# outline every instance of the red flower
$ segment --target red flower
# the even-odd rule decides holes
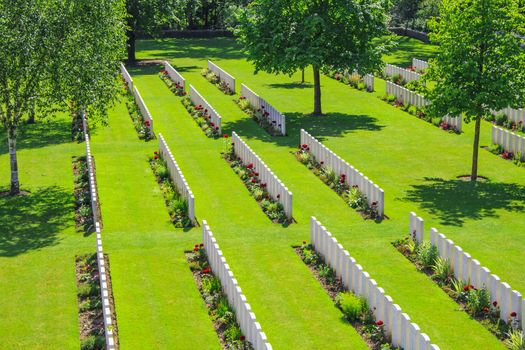
[[[279,193],[277,196],[277,200],[278,199],[281,197]]]
[[[211,126],[214,127],[215,127],[215,125],[212,121],[211,123]]]
[[[382,320],[378,320],[375,324],[378,326],[382,326],[383,325],[383,321]]]
[[[483,311],[486,313],[490,312],[489,311],[488,307],[484,307]]]
[[[149,120],[146,120],[144,124],[148,127],[150,127],[151,124]]]
[[[301,147],[304,149],[307,149],[308,147],[308,145],[307,144],[303,144]]]
[[[517,313],[515,312],[513,312],[509,315],[514,318],[515,317],[517,316]]]
[[[197,248],[200,246],[197,244],[195,244],[194,247]]]
[[[200,243],[200,247],[204,247],[204,244],[202,243]]]
[[[198,252],[199,249],[197,248],[192,249],[195,251],[193,252]]]
[[[158,152],[156,151],[153,153],[156,155],[158,155]]]
[[[240,337],[240,341],[245,341],[245,339],[246,339],[244,335],[241,335]]]
[[[158,156],[154,156],[154,159],[157,160],[158,158]]]
[[[204,269],[201,271],[205,274],[209,274],[210,273],[210,269],[208,268]]]
[[[253,174],[257,177],[260,175],[258,174],[260,173],[256,172]]]
[[[497,307],[498,304],[497,301],[495,301],[492,303],[494,307]]]
[[[255,184],[256,182],[257,184],[257,180],[256,179],[252,179],[251,182]]]
[[[215,127],[216,130],[220,130],[219,129],[218,125],[217,127]]]
[[[246,168],[248,169],[252,169],[254,165],[252,164],[254,163],[251,163],[247,165]]]
[[[224,134],[223,137],[225,138],[229,138],[229,135],[228,134]]]

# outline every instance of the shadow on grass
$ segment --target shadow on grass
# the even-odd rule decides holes
[[[513,212],[522,212],[525,208],[525,186],[509,183],[489,182],[491,181],[473,183],[469,181],[455,180],[446,180],[439,178],[424,178],[425,183],[420,185],[414,185],[407,193],[405,200],[419,203],[421,207],[439,218],[442,225],[462,226],[466,219],[479,220],[485,217],[497,217],[496,211],[501,209]]]
[[[309,89],[313,88],[313,84],[307,82],[303,83],[299,82],[291,82],[289,83],[279,83],[267,84],[265,85],[271,88],[294,89]]]
[[[53,118],[51,119],[42,121],[38,121],[34,124],[21,124],[17,138],[17,150],[39,148],[47,146],[72,142],[71,137],[71,121],[63,118]],[[7,141],[7,133],[2,129],[0,133],[0,154],[8,154]]]
[[[391,53],[386,58],[387,62],[396,65],[403,67],[407,67],[412,65],[412,59],[415,58],[426,60],[435,57],[438,51],[438,47],[434,45],[424,43],[416,39],[412,39],[407,37],[400,37],[396,40],[398,43]]]
[[[320,141],[324,141],[328,137],[343,137],[347,134],[356,131],[380,131],[385,127],[377,124],[377,119],[366,115],[353,115],[341,113],[330,113],[324,116],[313,116],[295,112],[285,113],[286,117],[286,126],[288,136],[271,136],[246,114],[239,109],[239,114],[244,114],[246,117],[239,120],[223,123],[223,130],[228,133],[234,131],[242,137],[249,139],[257,139],[266,142],[273,143],[280,146],[296,147],[300,142],[300,129],[304,129],[310,133]]]
[[[31,251],[55,245],[59,242],[58,233],[72,224],[72,214],[74,209],[72,195],[58,187],[53,186],[40,188],[24,196],[0,196],[0,256],[11,257]]]
[[[239,59],[244,58],[241,48],[233,38],[204,38],[202,39],[189,38],[185,39],[169,39],[147,40],[137,40],[137,52],[140,52],[141,58],[157,59],[161,58],[174,59],[181,58],[206,59]]]

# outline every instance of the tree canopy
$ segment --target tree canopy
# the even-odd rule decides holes
[[[236,33],[256,71],[275,73],[291,74],[312,65],[314,73],[314,114],[322,114],[321,101],[320,71],[325,70],[357,71],[361,73],[370,73],[378,70],[382,66],[381,56],[387,50],[384,44],[375,40],[387,33],[387,12],[390,2],[381,0],[350,1],[346,0],[255,0],[240,16]]]
[[[525,104],[525,16],[518,0],[444,0],[440,9],[441,16],[431,21],[431,40],[440,45],[439,53],[430,63],[428,79],[438,82],[430,95],[432,102],[430,111],[439,115],[463,115],[467,121],[474,119],[476,123],[471,178],[476,181],[479,143],[480,120],[483,116],[510,106]]]

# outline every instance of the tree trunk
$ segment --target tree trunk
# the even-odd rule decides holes
[[[474,142],[473,151],[472,164],[471,181],[476,181],[478,176],[478,164],[479,144],[480,134],[481,116],[477,116],[476,118],[475,131]]]
[[[15,129],[8,128],[8,143],[10,159],[11,177],[10,195],[18,195],[20,192],[20,188],[18,176],[18,168],[16,150],[16,139],[17,133]]]
[[[35,104],[33,99],[30,99],[29,104],[29,114],[27,123],[30,124],[35,124]]]
[[[304,84],[305,82],[305,70],[303,67],[302,72],[302,77],[301,84]]]
[[[320,70],[319,68],[314,66],[313,68],[314,76],[314,110],[313,115],[321,116],[322,114],[321,93],[320,74]]]
[[[134,64],[136,60],[135,49],[135,45],[136,39],[135,30],[131,29],[127,31],[127,54],[128,58],[127,60],[128,64]]]

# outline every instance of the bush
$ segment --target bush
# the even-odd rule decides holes
[[[87,284],[83,284],[79,285],[78,290],[78,296],[81,298],[88,298],[88,297],[97,295],[99,292],[99,288],[97,284],[91,284],[85,283]]]
[[[522,331],[511,329],[507,335],[508,337],[509,338],[505,340],[505,345],[511,350],[525,350],[525,337]]]
[[[495,121],[497,125],[501,126],[507,121],[507,117],[504,113],[500,112],[501,113],[497,113],[495,117]]]
[[[394,103],[396,100],[396,96],[392,94],[388,94],[390,95],[387,95],[387,101],[390,103]]]
[[[442,122],[442,118],[440,117],[433,117],[431,120],[432,124],[439,127],[440,126]]]
[[[335,276],[334,272],[330,267],[326,265],[321,265],[323,266],[319,266],[319,276],[325,279],[328,284],[333,284],[333,283],[335,280]]]
[[[408,109],[408,113],[412,115],[416,115],[417,113],[417,107],[413,105],[411,105]]]
[[[442,258],[438,257],[435,261],[433,266],[432,267],[433,273],[434,271],[434,276],[432,276],[442,284],[446,284],[450,282],[451,281],[453,276],[453,272],[451,267],[449,261]]]
[[[358,320],[363,312],[363,305],[361,299],[353,294],[348,292],[339,293],[336,298],[335,302],[337,307],[340,308],[343,313],[345,318],[350,322],[354,322]]]
[[[105,338],[100,336],[91,335],[81,341],[81,350],[101,350],[105,348]]]
[[[417,246],[416,252],[418,260],[425,268],[429,268],[435,265],[436,261],[438,258],[438,251],[437,247],[429,242],[424,242]]]
[[[466,306],[468,311],[474,315],[478,316],[483,314],[485,308],[490,308],[490,304],[491,300],[489,292],[483,288],[478,290],[474,289],[470,289],[467,296],[466,301]]]
[[[213,277],[207,277],[203,278],[202,283],[202,289],[204,294],[207,295],[214,294],[218,293],[221,289],[221,285],[219,279],[215,277],[211,276]]]
[[[224,332],[225,339],[231,342],[240,339],[240,338],[242,334],[240,328],[235,325],[230,327]]]

